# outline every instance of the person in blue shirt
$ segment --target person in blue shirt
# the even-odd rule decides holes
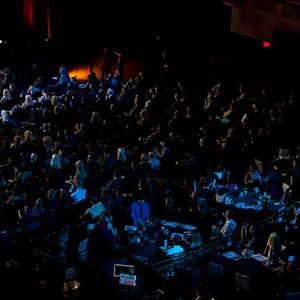
[[[131,205],[130,208],[132,223],[133,221],[134,226],[136,226],[140,224],[144,224],[146,221],[150,219],[150,207],[146,200],[142,198],[143,199],[138,200],[134,200]]]

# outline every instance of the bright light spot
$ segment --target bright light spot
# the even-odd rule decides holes
[[[71,78],[75,76],[78,81],[86,81],[88,76],[89,75],[91,71],[91,67],[89,64],[85,64],[85,65],[78,66],[73,68],[74,69],[70,69],[69,74],[70,78]],[[97,78],[100,78],[100,68],[96,61],[93,64],[93,70],[95,73]]]
[[[262,46],[265,48],[267,48],[271,47],[270,42],[264,41],[263,42]]]
[[[90,71],[90,66],[88,65],[84,65],[75,68],[69,71],[69,74],[70,78],[76,76],[78,80],[86,80]]]

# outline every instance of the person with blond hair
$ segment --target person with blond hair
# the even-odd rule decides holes
[[[76,172],[73,178],[73,182],[77,187],[79,186],[83,186],[87,178],[87,173],[85,168],[84,163],[82,160],[78,160],[75,164],[76,170]]]
[[[269,258],[273,260],[275,260],[279,258],[280,256],[282,243],[281,245],[281,238],[279,233],[277,232],[271,232],[268,238],[264,252],[264,255]]]

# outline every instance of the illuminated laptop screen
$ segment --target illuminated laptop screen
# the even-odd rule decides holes
[[[135,267],[132,265],[118,264],[114,264],[113,275],[115,277],[119,277],[121,273],[122,274],[128,274],[133,275],[135,270]]]

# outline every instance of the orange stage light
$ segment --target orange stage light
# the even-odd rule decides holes
[[[82,65],[74,68],[69,71],[69,76],[72,77],[76,76],[76,79],[79,81],[86,81],[88,76],[91,72],[91,66],[87,64],[86,65]],[[93,70],[95,73],[97,78],[101,77],[100,76],[100,71],[96,71],[98,70],[94,67],[93,66]]]

